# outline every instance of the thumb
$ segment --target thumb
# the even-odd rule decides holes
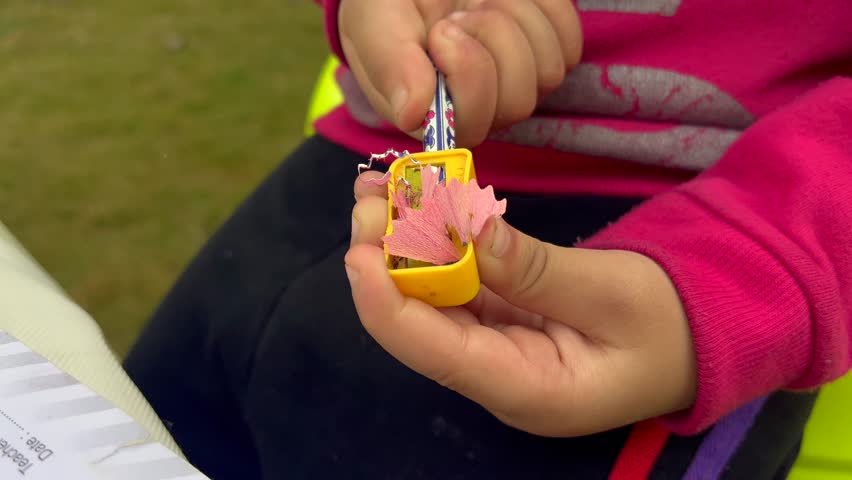
[[[339,28],[342,46],[350,67],[360,86],[373,108],[387,120],[404,131],[412,131],[418,128],[425,117],[433,96],[436,82],[434,67],[425,50],[427,26],[415,3],[410,0],[341,1],[339,16]],[[441,0],[436,2],[436,8],[449,11],[452,1]]]
[[[502,218],[493,218],[488,221],[476,241],[477,260],[482,284],[512,304],[527,311],[566,323],[583,331],[600,316],[600,305],[607,301],[602,292],[610,291],[606,284],[612,279],[608,275],[612,262],[597,257],[608,255],[606,252],[560,247],[529,236],[508,225]]]

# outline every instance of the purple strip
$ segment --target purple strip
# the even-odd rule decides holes
[[[762,397],[741,407],[719,421],[704,439],[685,475],[683,480],[707,480],[719,478],[728,462],[745,437],[765,403],[767,397]]]

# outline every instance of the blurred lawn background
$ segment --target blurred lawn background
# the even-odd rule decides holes
[[[101,325],[115,352],[124,356],[145,320],[193,254],[236,206],[300,140],[309,95],[327,51],[322,34],[322,11],[309,0],[8,0],[0,1],[0,218],[40,262]]]

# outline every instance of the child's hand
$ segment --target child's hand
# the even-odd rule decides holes
[[[572,2],[568,0],[342,0],[339,11],[339,30],[343,49],[351,69],[374,108],[386,119],[404,131],[417,135],[435,92],[434,68],[427,53],[446,77],[456,110],[457,142],[459,146],[471,147],[483,142],[489,130],[507,126],[530,116],[539,98],[560,85],[567,70],[579,62],[582,40],[580,25]]]
[[[529,432],[549,436],[571,436],[597,432],[691,407],[696,391],[696,369],[689,327],[677,293],[664,271],[647,257],[625,251],[598,251],[558,247],[530,238],[499,220],[488,223],[478,241],[477,256],[483,289],[476,299],[464,307],[436,309],[400,294],[387,272],[380,241],[386,227],[386,191],[381,187],[356,181],[357,202],[353,214],[353,246],[345,258],[355,303],[364,327],[390,353],[412,369],[481,404],[503,422]]]

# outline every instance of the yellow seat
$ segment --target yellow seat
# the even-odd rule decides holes
[[[852,373],[823,388],[817,400],[811,417],[807,425],[800,454],[789,476],[790,480],[831,480],[852,479]],[[314,133],[313,124],[315,120],[341,104],[344,98],[336,82],[334,74],[339,62],[334,56],[330,56],[325,63],[313,93],[305,128],[306,135],[310,136]]]
[[[794,480],[829,480],[852,479],[852,375],[848,375],[822,389],[817,399],[813,413],[807,425],[800,455],[788,479]]]
[[[308,108],[307,118],[304,129],[306,136],[312,136],[315,132],[313,126],[314,121],[321,117],[335,108],[343,102],[343,96],[337,84],[334,73],[339,65],[337,58],[332,55],[326,61],[321,70],[318,81],[314,89]]]

